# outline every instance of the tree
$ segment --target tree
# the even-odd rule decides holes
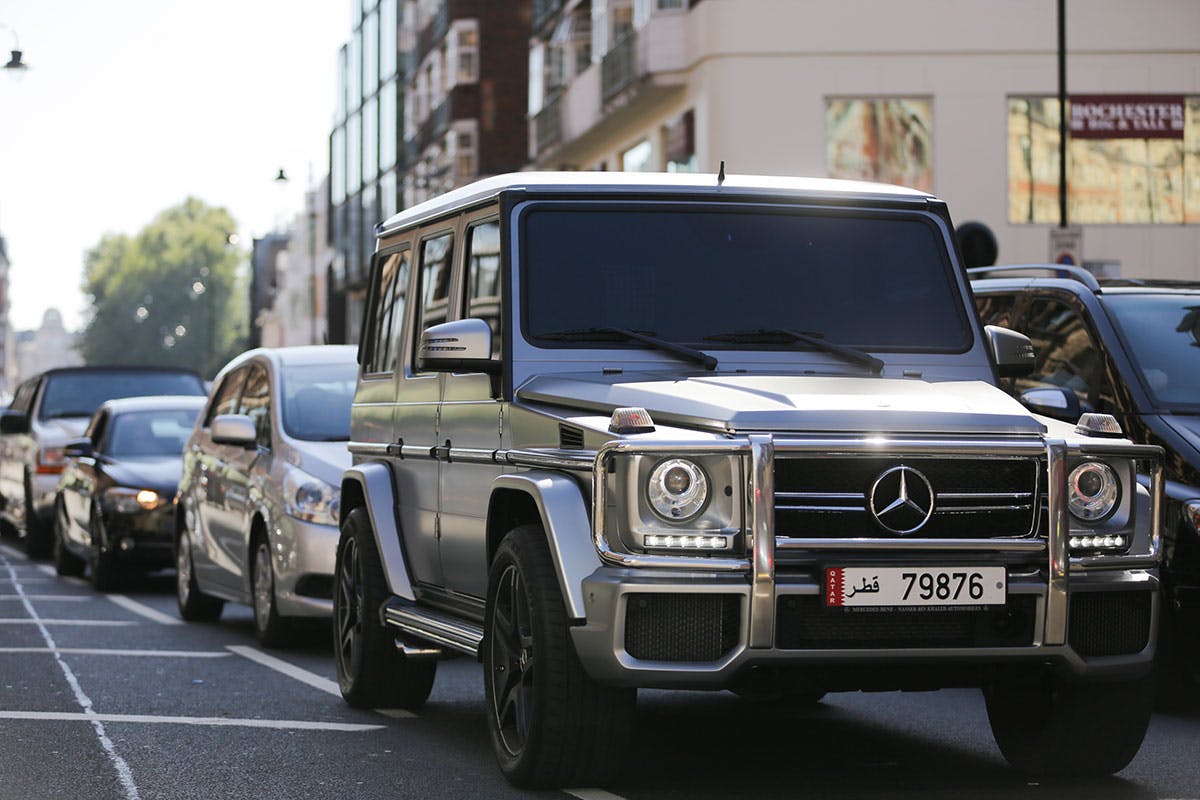
[[[246,310],[237,269],[244,256],[232,245],[236,223],[225,209],[212,207],[193,197],[163,212],[132,238],[124,234],[107,234],[85,255],[84,290],[93,304],[80,349],[86,364],[149,365],[193,368],[209,378],[245,345]]]

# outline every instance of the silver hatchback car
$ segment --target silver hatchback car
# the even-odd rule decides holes
[[[288,644],[294,618],[329,617],[332,609],[332,579],[338,533],[339,489],[342,471],[351,464],[347,444],[357,368],[354,345],[254,349],[236,357],[217,376],[206,406],[186,447],[176,510],[177,599],[181,616],[188,621],[212,621],[219,617],[226,601],[253,605],[257,637],[268,647]]]

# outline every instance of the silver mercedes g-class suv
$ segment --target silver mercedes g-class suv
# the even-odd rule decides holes
[[[342,482],[333,628],[342,695],[354,707],[416,707],[429,696],[438,658],[460,652],[482,660],[488,724],[501,770],[517,786],[596,785],[626,766],[637,687],[727,689],[747,696],[813,702],[829,691],[981,687],[1000,752],[1016,768],[1040,774],[1106,774],[1122,769],[1138,751],[1151,713],[1161,479],[1160,449],[1129,443],[1112,417],[1090,413],[1073,425],[1032,415],[995,385],[1033,364],[1028,338],[979,324],[944,203],[927,194],[888,186],[837,181],[714,175],[523,173],[486,179],[404,211],[380,225],[361,340],[350,446],[355,461]]]

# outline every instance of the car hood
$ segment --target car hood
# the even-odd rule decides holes
[[[979,381],[932,382],[910,379],[777,375],[721,375],[681,378],[664,374],[628,374],[614,375],[568,375],[542,376],[525,383],[516,394],[521,400],[607,413],[617,407],[643,407],[660,423],[733,432],[763,431],[929,433],[975,433],[1005,435],[1038,435],[1045,428],[1017,402],[995,386]]]
[[[182,456],[157,457],[123,458],[119,460],[106,460],[102,468],[116,484],[136,488],[149,488],[170,496],[174,495],[182,475]]]
[[[335,487],[340,486],[343,471],[352,465],[352,458],[345,441],[325,442],[312,442],[293,439],[290,443],[291,452],[288,460],[295,466]]]

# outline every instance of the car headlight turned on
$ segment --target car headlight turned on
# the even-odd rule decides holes
[[[171,498],[165,498],[154,490],[125,487],[115,487],[106,491],[104,496],[107,504],[110,508],[119,513],[128,514],[152,510],[169,501]]]
[[[340,495],[340,490],[326,482],[301,470],[293,468],[286,473],[283,483],[284,503],[285,512],[290,516],[304,521],[333,526],[337,526]]]
[[[688,459],[674,458],[661,462],[652,470],[647,487],[647,495],[651,507],[662,519],[673,522],[683,522],[693,518],[702,511],[708,498],[708,481],[704,472],[699,465]]]

